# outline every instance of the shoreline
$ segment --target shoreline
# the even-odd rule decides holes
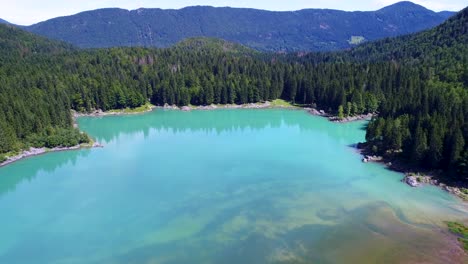
[[[76,120],[76,118],[83,117],[93,117],[110,116],[131,115],[141,114],[153,111],[155,109],[159,107],[149,104],[148,104],[139,108],[135,111],[131,109],[123,109],[119,110],[103,111],[102,109],[98,109],[91,112],[86,113],[78,112],[77,111],[72,109],[71,112],[74,123],[74,126],[77,127]]]
[[[82,117],[99,117],[112,116],[133,115],[142,114],[154,111],[156,109],[181,110],[181,111],[204,110],[229,109],[266,109],[270,108],[293,109],[301,109],[301,107],[293,106],[281,106],[268,101],[263,103],[254,103],[239,105],[234,104],[201,106],[187,106],[179,107],[174,105],[172,106],[166,105],[161,107],[149,104],[142,106],[138,110],[128,109],[105,111],[100,109],[87,113],[81,113],[71,109],[71,113],[73,121],[73,127],[78,129],[78,125],[75,119]],[[24,159],[49,153],[54,152],[68,151],[73,150],[97,148],[103,148],[104,146],[100,143],[91,141],[89,144],[83,144],[70,147],[38,148],[31,147],[26,150],[21,150],[18,154],[11,156],[6,156],[6,160],[0,163],[0,168]]]
[[[337,116],[330,114],[326,113],[324,110],[320,110],[320,111],[314,108],[302,108],[305,110],[310,114],[316,116],[320,116],[328,119],[328,121],[336,123],[348,123],[358,121],[366,120],[370,120],[374,117],[378,115],[374,113],[363,114],[345,117],[344,118],[340,118]]]
[[[356,146],[357,151],[363,156],[362,161],[364,163],[377,163],[382,165],[389,170],[404,174],[404,177],[399,181],[413,188],[418,188],[427,185],[435,186],[459,198],[464,202],[468,202],[468,185],[460,182],[452,182],[448,183],[442,180],[440,174],[436,171],[429,171],[406,164],[394,157],[389,157],[372,155],[368,149],[364,147],[362,142]]]
[[[180,107],[176,105],[170,105],[166,104],[163,106],[147,105],[145,109],[142,109],[138,111],[132,111],[127,109],[119,110],[104,111],[100,109],[98,109],[88,113],[82,113],[72,110],[72,115],[74,119],[81,117],[99,117],[112,116],[133,115],[142,114],[146,113],[151,112],[157,109],[170,110],[177,110],[186,112],[200,110],[204,110],[233,109],[297,109],[310,109],[297,106],[286,104],[282,105],[269,101],[259,103],[252,103],[239,105],[237,104],[229,104],[221,105],[217,104],[194,106],[193,105]]]
[[[357,121],[370,120],[378,114],[372,113],[364,114],[347,117],[341,119],[334,115],[326,113],[324,110],[317,110],[316,108],[296,106],[292,105],[281,100],[272,102],[268,101],[260,103],[252,103],[240,105],[235,104],[199,106],[180,106],[166,104],[162,106],[146,105],[147,108],[136,112],[131,112],[124,110],[105,112],[101,110],[96,110],[90,113],[78,113],[72,110],[74,121],[76,127],[76,118],[81,117],[98,117],[142,114],[150,112],[156,109],[175,110],[186,112],[201,110],[207,111],[211,110],[228,109],[296,109],[306,111],[308,114],[325,118],[331,122],[344,124]],[[363,157],[362,161],[365,163],[370,162],[378,163],[384,165],[387,169],[404,174],[402,182],[412,187],[419,187],[423,185],[433,185],[456,196],[464,201],[468,201],[468,193],[464,193],[460,188],[468,188],[467,186],[448,184],[440,181],[438,177],[431,172],[423,172],[423,170],[404,164],[394,158],[388,158],[372,155],[367,149],[359,147],[358,143],[357,150]]]
[[[325,118],[330,122],[339,123],[347,123],[365,120],[370,120],[377,115],[373,113],[352,116],[341,119],[334,115],[329,114],[324,111],[309,107],[304,107],[292,105],[282,100],[276,100],[272,102],[268,101],[260,103],[252,103],[240,105],[235,104],[217,105],[213,104],[206,106],[181,106],[171,105],[157,106],[149,104],[143,106],[136,110],[132,109],[128,109],[105,111],[100,109],[87,113],[79,113],[72,109],[73,127],[78,128],[76,119],[80,117],[100,117],[111,116],[134,115],[151,112],[157,109],[176,110],[187,112],[201,110],[207,111],[211,110],[228,109],[294,109],[306,111],[308,114]],[[468,186],[461,184],[448,184],[440,181],[438,175],[432,172],[424,172],[421,170],[402,163],[398,159],[372,155],[366,148],[362,148],[362,143],[358,143],[356,148],[360,155],[363,156],[362,161],[366,163],[370,162],[382,164],[388,169],[405,175],[401,181],[402,182],[412,187],[419,187],[425,185],[433,185],[456,196],[464,201],[468,201]],[[45,154],[49,152],[53,152],[73,150],[84,148],[92,148],[103,147],[100,143],[94,142],[86,146],[81,145],[70,147],[57,147],[52,149],[40,148],[33,148],[21,151],[21,153],[11,157],[8,157],[6,161],[0,163],[0,168],[25,158]],[[467,190],[465,193],[463,189]]]
[[[16,162],[27,158],[41,155],[53,152],[58,152],[74,150],[85,149],[99,148],[103,148],[104,146],[97,142],[91,142],[87,144],[82,144],[69,147],[65,147],[45,148],[46,147],[41,148],[37,148],[31,147],[27,150],[23,150],[18,154],[12,156],[6,157],[8,158],[4,161],[0,163],[0,167],[6,167],[4,166],[10,165]]]

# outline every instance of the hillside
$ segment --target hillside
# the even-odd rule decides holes
[[[349,53],[353,60],[366,61],[372,63],[390,62],[401,67],[406,67],[407,71],[397,75],[395,80],[389,84],[382,83],[382,88],[388,90],[386,99],[381,103],[379,110],[379,118],[371,122],[367,130],[366,140],[375,152],[386,155],[390,154],[395,151],[403,151],[395,156],[401,157],[407,162],[427,168],[448,170],[455,179],[467,183],[468,179],[468,124],[466,120],[468,113],[468,7],[436,28],[412,35],[379,41],[361,46]]]
[[[9,22],[2,19],[0,19],[0,24],[11,24]]]
[[[401,2],[373,12],[350,12],[322,9],[309,9],[291,12],[275,12],[251,9],[231,8],[217,8],[205,6],[188,7],[179,10],[141,9],[129,11],[120,9],[101,9],[53,19],[23,28],[29,31],[51,38],[65,41],[80,47],[87,48],[129,46],[167,47],[187,38],[204,36],[224,39],[263,51],[313,51],[332,50],[348,48],[363,41],[373,40],[410,33],[433,27],[443,22],[452,13],[446,12],[437,13],[410,2]]]
[[[55,54],[73,50],[74,48],[69,44],[63,42],[51,40],[19,29],[13,26],[5,24],[0,24],[0,62],[4,62],[6,60],[15,60],[33,55],[44,54],[49,56]]]
[[[467,55],[468,33],[468,26],[467,10],[465,9],[441,25],[434,28],[419,33],[393,38],[389,38],[362,45],[353,49],[350,53],[354,58],[358,58],[374,60],[424,60],[428,55],[438,53],[437,57],[444,56],[453,56],[453,53],[458,54],[463,54]]]
[[[174,47],[184,50],[191,51],[196,51],[200,52],[213,51],[223,53],[245,55],[243,54],[249,55],[258,53],[257,51],[236,43],[226,41],[221,39],[211,38],[198,37],[196,38],[192,38],[186,39],[176,44]]]
[[[378,112],[380,116],[372,121],[367,130],[367,139],[370,149],[378,154],[395,153],[406,162],[427,168],[445,171],[455,180],[468,182],[468,138],[466,118],[468,110],[467,8],[436,28],[416,34],[369,43],[347,52],[322,53],[297,56],[285,56],[278,54],[255,53],[239,45],[216,39],[194,38],[167,49],[142,48],[116,48],[76,50],[60,42],[50,41],[10,26],[0,25],[0,39],[5,43],[2,48],[0,58],[6,58],[0,65],[0,154],[30,146],[52,146],[76,141],[69,110],[85,111],[133,108],[150,102],[156,105],[177,105],[246,104],[281,98],[291,102],[318,108],[342,117]]]

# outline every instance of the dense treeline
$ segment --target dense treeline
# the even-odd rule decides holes
[[[193,39],[168,49],[120,48],[89,50],[77,50],[65,45],[40,38],[36,41],[28,41],[36,36],[5,26],[0,26],[0,154],[29,145],[66,145],[69,137],[76,139],[76,134],[71,132],[72,124],[69,109],[80,111],[105,110],[139,106],[149,101],[158,105],[201,105],[235,103],[242,104],[281,98],[299,104],[310,105],[342,116],[378,112],[380,116],[369,124],[367,139],[373,151],[380,153],[391,152],[397,153],[417,164],[449,171],[460,179],[466,180],[468,159],[467,141],[468,79],[467,9],[438,28],[415,35],[368,44],[349,52],[285,56],[276,54],[261,54],[222,41]]]
[[[355,60],[375,62],[384,60],[396,63],[400,68],[401,74],[397,75],[393,84],[393,92],[387,93],[379,108],[379,118],[370,123],[367,133],[367,140],[376,152],[401,151],[401,155],[412,163],[432,169],[442,169],[461,180],[468,180],[468,151],[467,147],[468,133],[468,25],[468,9],[464,9],[456,16],[440,26],[425,32],[400,38],[388,39],[362,46],[348,54]]]

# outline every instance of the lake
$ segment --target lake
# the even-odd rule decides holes
[[[379,164],[364,164],[352,145],[365,140],[365,121],[342,124],[333,123],[300,110],[243,110],[185,111],[157,110],[146,114],[130,116],[87,117],[78,119],[79,127],[105,146],[101,149],[90,149],[49,154],[23,160],[0,169],[0,263],[50,264],[57,263],[289,263],[413,263],[417,262],[448,263],[467,261],[446,231],[444,220],[466,220],[468,213],[467,205],[433,185],[414,189],[400,182],[404,175],[387,170]]]

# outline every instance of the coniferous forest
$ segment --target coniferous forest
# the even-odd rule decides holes
[[[411,35],[365,44],[349,51],[329,53],[291,54],[286,55],[256,52],[242,46],[215,39],[189,39],[173,47],[164,49],[132,48],[115,48],[82,50],[61,42],[52,41],[23,31],[12,26],[0,25],[0,154],[15,151],[31,146],[69,146],[88,141],[87,137],[74,128],[70,109],[82,112],[98,109],[107,110],[141,106],[149,101],[157,105],[177,105],[244,104],[281,98],[294,103],[315,107],[339,115],[353,115],[378,112],[378,117],[372,120],[367,129],[367,144],[375,153],[396,152],[410,163],[430,169],[446,170],[446,175],[460,181],[468,181],[468,23],[468,8],[460,13],[434,29]]]

